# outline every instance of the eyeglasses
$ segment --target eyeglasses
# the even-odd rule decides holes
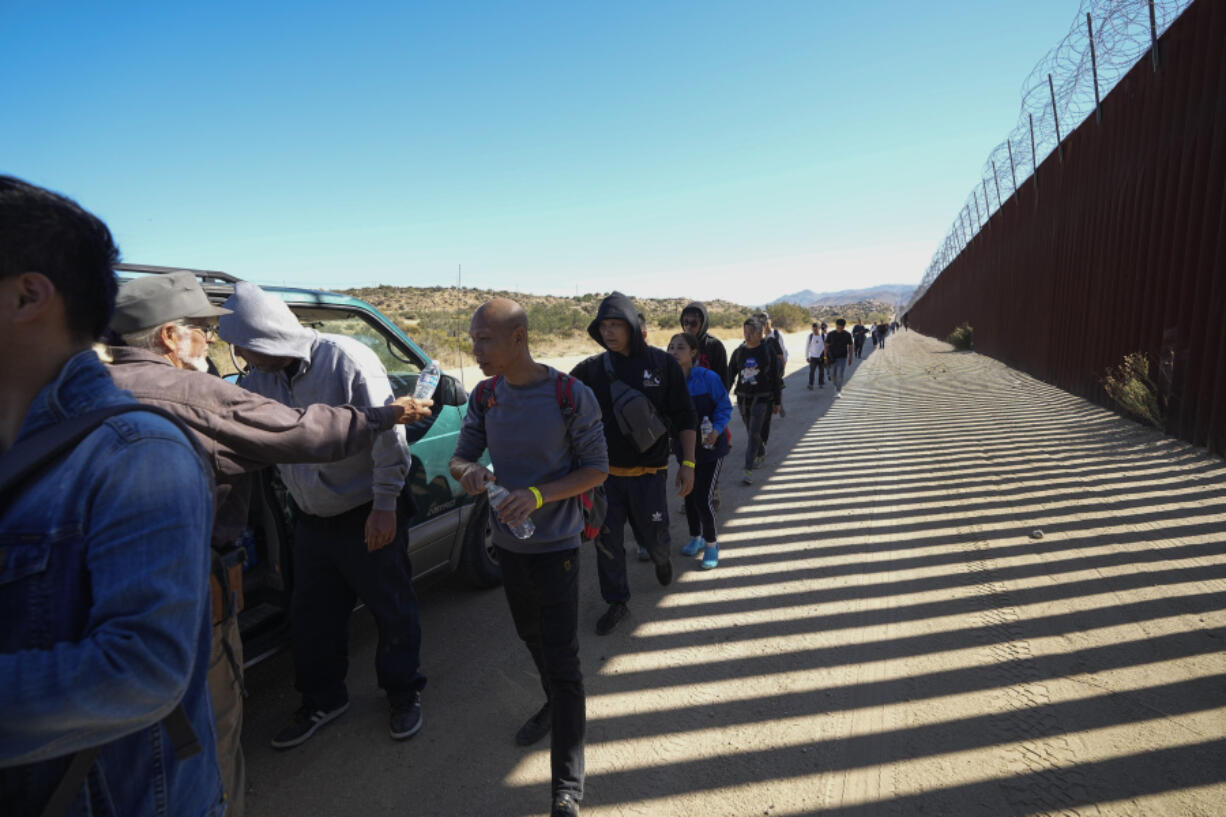
[[[212,342],[218,339],[216,327],[209,325],[188,323],[188,328],[199,331],[205,336],[206,342]]]

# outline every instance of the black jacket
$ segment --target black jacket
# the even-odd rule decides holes
[[[682,310],[682,314],[687,311],[693,310],[699,312],[701,316],[701,323],[697,339],[699,343],[699,351],[698,364],[715,372],[725,384],[725,388],[729,388],[732,381],[729,372],[726,349],[723,342],[709,335],[709,320],[707,310],[703,302],[693,301]]]
[[[680,365],[664,350],[648,346],[641,335],[635,305],[627,296],[615,291],[602,301],[595,319],[588,327],[589,334],[603,347],[604,343],[599,331],[599,321],[611,318],[624,320],[629,327],[631,350],[629,356],[611,352],[614,371],[619,380],[647,395],[674,437],[683,430],[697,430],[696,416]],[[636,446],[622,435],[612,411],[612,397],[601,353],[588,358],[574,367],[571,374],[593,390],[601,407],[610,467],[663,467],[668,463],[669,445],[667,436],[661,438],[647,452],[639,452]]]
[[[751,348],[743,343],[733,352],[730,365],[736,379],[735,392],[738,396],[738,401],[769,398],[772,404],[777,405],[781,403],[781,391],[783,387],[782,361],[774,351],[773,345],[764,340],[757,347]]]

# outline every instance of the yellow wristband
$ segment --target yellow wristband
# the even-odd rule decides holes
[[[533,486],[529,486],[528,490],[535,496],[536,500],[536,508],[538,509],[542,507],[543,503],[543,498],[541,493],[537,487]]]
[[[679,464],[684,467],[690,467],[691,469],[695,468],[695,462],[684,460]]]

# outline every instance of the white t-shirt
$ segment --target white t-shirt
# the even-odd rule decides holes
[[[818,333],[810,333],[806,346],[806,359],[821,358],[825,351],[825,340],[823,336]]]

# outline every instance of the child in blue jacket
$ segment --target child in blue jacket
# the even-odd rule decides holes
[[[714,493],[723,459],[730,447],[727,427],[732,415],[732,407],[727,390],[720,376],[709,369],[696,365],[699,348],[697,337],[684,331],[672,337],[667,350],[681,365],[700,426],[699,443],[695,448],[694,488],[685,498],[685,508],[691,541],[680,550],[683,555],[691,557],[703,552],[702,567],[709,570],[718,564],[718,549],[715,522]],[[711,430],[701,429],[704,421],[710,419]]]

